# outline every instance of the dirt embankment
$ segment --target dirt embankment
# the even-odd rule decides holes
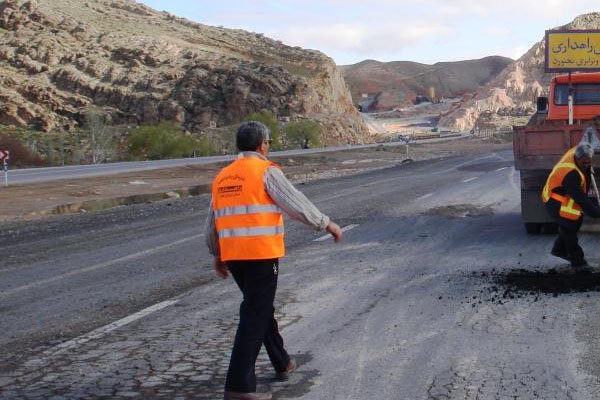
[[[215,174],[223,167],[224,163],[188,166],[119,174],[107,176],[11,186],[0,190],[0,221],[9,221],[41,218],[48,215],[69,212],[87,212],[108,207],[206,193]],[[287,176],[294,182],[304,182],[317,179],[325,179],[364,172],[375,169],[390,167],[409,160],[417,161],[463,154],[470,154],[511,147],[506,140],[494,139],[490,140],[463,139],[425,144],[411,144],[407,155],[405,146],[382,147],[341,151],[289,157],[273,157],[274,161],[282,165]]]

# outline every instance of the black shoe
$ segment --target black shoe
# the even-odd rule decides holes
[[[287,381],[289,377],[290,374],[296,369],[297,365],[294,359],[293,358],[289,361],[288,365],[284,371],[282,371],[276,372],[276,379],[279,381]]]
[[[561,258],[567,261],[571,261],[571,258],[569,254],[565,252],[560,252],[554,248],[550,251],[553,256]]]

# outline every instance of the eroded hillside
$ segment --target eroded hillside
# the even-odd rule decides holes
[[[281,118],[311,117],[323,122],[325,141],[355,143],[369,140],[368,131],[353,105],[342,76],[331,59],[319,52],[288,46],[255,33],[209,26],[176,17],[166,12],[159,12],[131,0],[4,0],[0,5],[0,124],[35,127],[44,131],[73,129],[81,123],[85,110],[91,105],[102,106],[113,124],[151,124],[164,120],[176,120],[192,131],[211,126],[222,126],[238,122],[252,111],[269,110]]]

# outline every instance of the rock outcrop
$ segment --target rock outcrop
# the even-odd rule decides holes
[[[471,129],[482,119],[483,113],[491,114],[506,113],[506,109],[512,109],[517,113],[524,109],[534,113],[536,97],[546,95],[550,81],[551,75],[544,72],[545,43],[543,39],[535,45],[515,62],[507,67],[491,82],[479,90],[471,97],[459,104],[440,119],[439,125],[462,131]],[[577,17],[570,23],[557,29],[600,29],[600,13],[589,13]]]
[[[252,111],[269,110],[281,118],[311,117],[319,120],[325,127],[325,140],[331,142],[357,143],[370,140],[367,128],[353,105],[342,76],[331,59],[319,52],[288,46],[259,34],[204,25],[149,8],[132,0],[3,0],[0,7],[0,124],[32,126],[44,131],[72,129],[82,123],[84,111],[91,105],[100,106],[108,113],[113,124],[150,124],[165,120],[176,120],[193,132],[209,126],[222,126],[238,122]]]
[[[354,102],[358,104],[362,101],[362,93],[373,97],[375,101],[371,103],[371,110],[388,110],[395,107],[413,104],[417,96],[430,96],[430,88],[434,89],[436,98],[455,98],[474,92],[497,76],[505,67],[513,62],[510,58],[492,56],[476,60],[470,60],[454,62],[441,62],[431,65],[405,61],[383,62],[368,60],[352,65],[340,67],[350,88]]]

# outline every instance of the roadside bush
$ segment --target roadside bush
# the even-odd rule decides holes
[[[171,122],[162,122],[157,125],[149,126],[141,126],[135,129],[131,134],[128,140],[130,157],[139,160],[144,160],[148,159],[152,160],[183,157],[188,157],[193,155],[194,149],[197,143],[192,137],[185,136],[180,126]]]
[[[321,144],[321,128],[316,121],[308,119],[288,123],[284,126],[283,130],[286,136],[287,142],[300,148],[305,149],[311,147],[319,147]]]
[[[243,121],[257,121],[262,123],[266,125],[269,129],[271,133],[272,145],[271,143],[270,150],[281,150],[280,128],[278,124],[277,120],[273,113],[269,111],[261,111],[257,112],[254,112],[248,115]]]
[[[19,142],[15,137],[5,133],[0,133],[0,149],[10,151],[10,157],[8,161],[10,166],[24,167],[45,166],[49,165],[48,160],[33,152],[28,148]]]
[[[210,156],[216,154],[215,146],[212,140],[207,135],[203,135],[200,139],[195,140],[194,151],[193,149],[194,156],[200,157],[203,156]]]
[[[93,164],[99,164],[114,158],[116,151],[116,146],[113,134],[114,129],[106,124],[106,116],[102,108],[94,106],[87,109],[84,115],[85,119],[85,129],[89,137],[90,150]]]

